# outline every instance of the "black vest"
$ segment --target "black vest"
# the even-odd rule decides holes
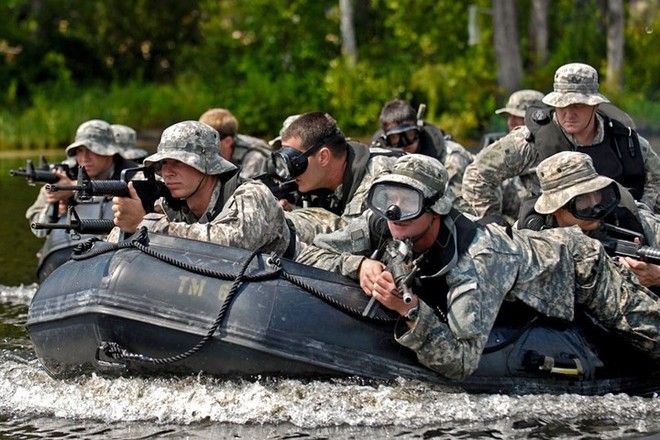
[[[604,138],[602,142],[585,148],[579,148],[579,151],[589,155],[592,159],[595,170],[601,175],[612,178],[626,188],[636,200],[640,200],[643,194],[646,174],[638,136],[635,130],[599,112],[604,120]],[[528,141],[533,142],[541,161],[561,151],[576,151],[575,147],[566,136],[559,125],[552,121],[554,109],[550,107],[532,106],[526,111],[525,122],[531,133]]]
[[[449,290],[446,280],[446,275],[431,277],[451,261],[454,254],[454,241],[448,229],[443,226],[436,241],[419,263],[420,270],[412,289],[416,295],[434,310],[439,317],[444,320],[447,312],[447,294]],[[457,237],[458,259],[466,252],[480,226],[468,219],[453,208],[445,217],[451,217],[455,224]],[[386,220],[375,215],[370,218],[369,224],[371,244],[371,249],[382,249],[391,237]],[[439,243],[447,243],[446,247],[441,247]]]

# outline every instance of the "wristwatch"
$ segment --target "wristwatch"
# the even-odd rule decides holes
[[[407,321],[411,322],[417,320],[419,313],[419,307],[418,305],[409,309],[405,315],[402,317]]]

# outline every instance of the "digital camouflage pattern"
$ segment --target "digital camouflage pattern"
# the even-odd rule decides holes
[[[565,107],[572,104],[583,104],[594,106],[603,103],[609,102],[609,100],[598,92],[599,87],[598,74],[596,70],[591,66],[583,63],[571,63],[561,66],[555,73],[553,87],[554,91],[550,93],[543,98],[543,103],[555,107]]]
[[[183,121],[170,126],[163,131],[156,153],[144,159],[144,166],[152,166],[165,159],[173,159],[184,163],[207,175],[217,175],[237,170],[236,166],[221,157],[219,151],[219,135],[217,131],[205,123],[194,121]]]
[[[444,155],[441,159],[442,163],[447,171],[448,175],[448,193],[445,195],[453,200],[462,195],[462,184],[465,171],[468,165],[472,162],[474,158],[473,154],[468,151],[460,144],[450,139],[444,139],[445,151]]]
[[[598,174],[594,168],[591,156],[575,151],[565,151],[556,154],[542,161],[535,170],[540,183],[542,193],[535,203],[535,210],[541,214],[551,214],[561,208],[576,196],[600,190],[612,184],[614,180]]]
[[[242,134],[238,134],[234,137],[233,144],[233,150],[231,158],[231,162],[240,167],[240,179],[247,180],[268,172],[271,158],[271,150],[266,142],[258,138]]]
[[[474,162],[467,166],[463,181],[463,198],[472,209],[475,215],[480,217],[501,213],[501,192],[497,190],[504,180],[515,176],[519,176],[528,193],[534,196],[540,195],[540,186],[535,170],[540,161],[538,153],[533,143],[529,141],[530,132],[527,127],[523,126],[514,129],[507,135],[481,150],[476,156]],[[645,165],[646,177],[643,195],[641,201],[656,212],[660,212],[660,159],[647,140],[639,136],[640,148]],[[604,119],[596,113],[596,136],[593,142],[595,144],[602,142],[604,138]],[[576,150],[580,148],[573,138],[569,137]],[[557,123],[555,118],[551,123]]]
[[[119,154],[124,158],[130,160],[137,160],[148,156],[148,152],[145,150],[137,147],[137,134],[135,130],[129,126],[118,124],[111,125],[114,136],[115,144],[120,150]]]
[[[283,210],[266,185],[257,181],[248,181],[237,187],[233,194],[226,202],[221,212],[214,216],[212,212],[222,194],[221,182],[217,183],[206,213],[198,219],[186,206],[178,211],[164,204],[160,204],[163,214],[147,214],[140,226],[147,226],[149,230],[175,236],[210,242],[222,245],[267,253],[274,252],[281,256],[285,253],[289,244],[290,234]]]
[[[286,216],[294,225],[298,239],[306,243],[312,243],[317,234],[331,232],[344,226],[362,214],[366,208],[366,198],[370,188],[375,180],[389,172],[396,158],[389,156],[372,156],[367,163],[367,169],[358,187],[353,196],[347,203],[341,217],[325,209],[313,208],[301,208],[286,212]],[[343,194],[343,187],[341,183],[332,196],[339,202]]]
[[[103,156],[110,156],[121,153],[119,149],[115,144],[114,135],[110,124],[102,120],[94,119],[82,123],[77,129],[74,142],[67,147],[65,151],[68,156],[76,156],[76,150],[80,147],[85,147],[94,153]]]
[[[529,89],[525,89],[514,92],[510,95],[504,108],[496,109],[495,114],[510,114],[517,117],[524,118],[526,110],[532,105],[540,103],[544,96],[543,92]]]
[[[634,275],[606,255],[600,242],[587,237],[577,228],[560,228],[544,231],[515,231],[512,239],[501,226],[490,224],[479,229],[466,253],[459,256],[457,263],[447,274],[446,279],[449,288],[447,322],[443,322],[428,305],[420,301],[419,316],[412,330],[399,325],[395,336],[398,342],[414,351],[421,363],[449,378],[463,379],[475,371],[503,300],[517,298],[546,316],[572,321],[577,310],[584,311],[631,345],[655,359],[659,359],[658,344],[660,337],[660,304],[657,297],[639,283]],[[350,223],[354,231],[335,231],[332,240],[303,247],[296,261],[340,273],[358,280],[358,268],[362,261],[373,249],[365,249],[360,256],[351,254],[353,236],[357,236],[355,227],[361,224],[363,236],[369,236],[367,221]]]

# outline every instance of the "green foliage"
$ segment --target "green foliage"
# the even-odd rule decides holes
[[[459,139],[478,138],[482,132],[503,127],[502,119],[492,114],[505,100],[497,86],[495,60],[492,45],[492,0],[458,2],[382,0],[354,1],[358,62],[346,60],[341,47],[339,2],[335,0],[189,0],[112,0],[107,2],[83,0],[10,0],[0,3],[0,148],[58,148],[69,143],[79,123],[96,117],[142,129],[161,128],[183,119],[196,119],[209,107],[227,107],[238,117],[241,132],[268,138],[275,136],[287,115],[320,109],[333,115],[347,134],[361,138],[374,132],[382,104],[394,98],[408,99],[415,107],[424,102],[429,107],[426,117]],[[525,76],[522,86],[549,92],[556,67],[570,61],[587,62],[604,72],[606,48],[605,0],[554,0],[550,10],[550,59],[543,66],[534,61],[529,42],[530,3],[518,0],[518,22]],[[656,2],[645,2],[646,10],[629,11],[626,29],[625,94],[610,97],[629,111],[640,110],[650,122],[660,121],[659,112],[649,101],[657,100],[660,89],[660,60],[650,55],[660,51],[660,40],[654,37],[660,28],[660,16]],[[481,43],[468,46],[468,4],[477,6]]]

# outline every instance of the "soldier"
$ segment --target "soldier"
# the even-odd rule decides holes
[[[119,147],[121,156],[127,160],[136,161],[142,161],[149,153],[145,150],[137,147],[137,135],[135,130],[129,126],[118,124],[111,125],[115,140],[115,144]]]
[[[317,234],[331,232],[343,226],[353,219],[360,216],[364,210],[364,201],[371,183],[377,178],[389,171],[394,158],[388,155],[372,155],[367,145],[347,140],[331,116],[323,112],[311,112],[300,115],[284,130],[281,136],[282,149],[272,153],[277,175],[284,181],[294,179],[301,194],[311,197],[311,206],[289,211],[285,214],[295,227],[297,236],[301,241],[310,243]]]
[[[219,155],[219,133],[209,125],[196,121],[185,121],[170,126],[163,133],[156,153],[143,160],[146,167],[155,167],[171,194],[172,198],[162,198],[157,202],[160,213],[145,214],[142,204],[131,183],[129,187],[131,197],[115,197],[113,206],[115,224],[119,227],[113,230],[112,240],[118,240],[118,229],[129,234],[133,233],[141,226],[146,226],[152,231],[261,252],[275,252],[279,255],[294,255],[296,239],[285,219],[283,210],[266,185],[257,181],[249,181],[237,186],[238,168]]]
[[[577,225],[588,236],[602,240],[612,238],[630,241],[638,240],[640,244],[660,247],[660,219],[643,207],[638,208],[629,192],[615,181],[607,177],[598,175],[589,156],[580,152],[560,152],[542,161],[538,166],[536,171],[541,187],[541,196],[536,200],[533,211],[524,215],[519,219],[518,226],[522,228],[544,229],[556,227],[568,227]],[[632,270],[639,278],[641,283],[647,287],[660,286],[660,266],[628,257],[622,257],[621,263]]]
[[[444,193],[448,177],[447,172],[435,158],[413,154],[398,158],[390,173],[376,180],[369,193],[368,203],[370,211],[347,227],[315,241],[315,246],[306,245],[297,258],[298,262],[341,273],[358,280],[365,293],[401,316],[394,330],[396,341],[416,352],[421,363],[450,378],[463,379],[476,369],[489,334],[505,298],[518,300],[538,313],[550,317],[572,321],[577,310],[583,310],[632,346],[656,360],[660,357],[660,303],[627,269],[618,267],[605,253],[601,243],[586,236],[577,228],[561,228],[537,232],[513,231],[511,236],[498,224],[479,226],[454,209]],[[365,257],[382,255],[392,239],[410,241],[417,271],[411,287],[411,301],[407,304],[389,268],[376,259]]]
[[[84,167],[91,180],[119,180],[122,171],[127,168],[138,167],[135,163],[122,158],[120,150],[116,144],[113,131],[109,123],[96,119],[83,122],[76,131],[75,141],[66,148],[66,155],[70,158],[75,158],[76,165]],[[75,203],[73,191],[46,192],[43,186],[36,201],[26,212],[26,218],[32,223],[50,223],[59,221],[67,212],[68,207]],[[70,186],[77,184],[64,173],[55,172],[60,176],[57,186]],[[37,237],[45,237],[50,231],[43,229],[31,229]],[[109,202],[106,214],[100,218],[112,218]],[[94,218],[98,218],[99,213],[105,212],[101,206]],[[103,205],[103,198],[101,197],[96,200]],[[81,212],[77,212],[83,218],[89,218]],[[53,210],[53,205],[57,203],[57,209]]]
[[[466,166],[473,161],[473,155],[466,150],[463,146],[452,140],[451,136],[435,125],[421,119],[410,104],[400,99],[396,99],[386,103],[383,107],[379,119],[381,127],[372,137],[371,145],[386,148],[399,148],[408,153],[417,153],[436,158],[444,165],[449,174],[449,187],[451,191],[448,195],[461,196],[462,179]]]
[[[200,116],[199,121],[207,124],[214,128],[220,135],[220,153],[222,157],[240,168],[240,172],[239,176],[242,181],[258,176],[267,172],[270,159],[271,151],[265,141],[248,135],[238,133],[239,123],[233,114],[226,109],[218,108],[214,108],[208,110]]]
[[[518,128],[481,151],[467,168],[463,181],[463,197],[479,217],[499,213],[501,200],[496,190],[503,180],[515,176],[520,176],[531,195],[539,195],[538,180],[533,171],[540,161],[560,151],[580,150],[592,157],[595,169],[601,174],[616,180],[629,190],[635,199],[644,202],[656,212],[660,209],[660,160],[647,141],[635,132],[625,114],[609,104],[609,100],[598,92],[598,76],[594,67],[579,63],[571,63],[560,67],[555,73],[554,91],[543,98],[543,103],[549,107],[529,107],[526,116],[526,126]]]

